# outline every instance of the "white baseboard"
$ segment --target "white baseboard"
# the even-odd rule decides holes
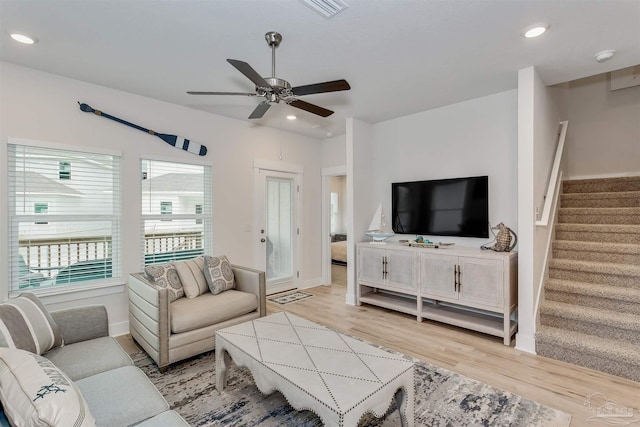
[[[109,332],[110,336],[114,337],[129,334],[130,330],[129,329],[129,322],[128,320],[126,321],[109,324]]]
[[[535,340],[534,336],[530,335],[526,335],[519,332],[516,334],[515,349],[532,354],[536,355],[535,346]]]
[[[306,280],[302,282],[298,283],[298,289],[306,289],[323,285],[325,284],[323,279],[324,278],[320,277],[314,279]]]
[[[585,175],[581,175],[571,176],[564,179],[571,180],[578,180],[597,179],[614,178],[627,177],[636,176],[640,176],[640,171],[631,172],[617,173],[603,174]]]
[[[346,296],[345,303],[349,305],[356,306],[357,304],[356,294],[351,294],[347,293]]]

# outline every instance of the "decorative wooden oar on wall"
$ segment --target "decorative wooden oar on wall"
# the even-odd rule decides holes
[[[126,121],[93,108],[87,104],[78,102],[81,111],[93,113],[98,116],[104,117],[115,121],[119,123],[124,124],[133,128],[158,137],[167,143],[177,148],[180,148],[191,153],[203,156],[207,154],[207,147],[179,136],[160,133],[156,132]]]

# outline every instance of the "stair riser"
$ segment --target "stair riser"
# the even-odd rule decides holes
[[[640,207],[640,197],[636,198],[622,198],[590,199],[575,199],[573,198],[569,199],[563,198],[561,201],[561,208],[603,208],[626,207]]]
[[[586,261],[602,262],[626,264],[636,265],[640,265],[640,255],[636,254],[623,254],[600,252],[593,252],[574,250],[553,250],[553,259],[566,259]]]
[[[606,192],[635,191],[640,191],[640,180],[635,180],[631,181],[607,181],[587,183],[573,182],[567,181],[563,183],[563,193],[583,193]]]
[[[579,306],[610,310],[613,312],[624,313],[640,316],[640,304],[633,302],[621,300],[616,300],[594,296],[567,292],[545,289],[545,300],[550,301],[555,301]]]
[[[606,359],[598,355],[592,355],[566,348],[556,343],[547,342],[542,336],[536,340],[536,354],[547,357],[596,370],[640,382],[640,366],[634,365],[623,361]]]
[[[625,276],[613,274],[593,272],[572,270],[563,269],[552,267],[549,270],[549,277],[555,279],[559,279],[577,282],[592,283],[615,286],[631,287],[640,290],[640,277],[634,276]]]
[[[591,232],[558,231],[556,231],[556,240],[584,241],[591,242],[600,242],[617,243],[636,244],[640,244],[640,234],[632,233],[613,233]]]
[[[560,212],[558,216],[558,221],[561,223],[586,224],[612,224],[635,225],[640,225],[640,215],[634,214],[624,215],[626,214],[616,215],[584,214],[576,214],[564,213]]]
[[[605,324],[567,318],[562,316],[548,315],[541,311],[540,320],[542,325],[558,328],[565,330],[572,331],[584,334],[588,334],[605,338],[633,344],[640,345],[640,335],[635,331],[619,328]]]

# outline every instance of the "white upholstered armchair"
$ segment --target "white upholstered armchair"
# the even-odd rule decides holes
[[[207,290],[195,297],[181,297],[171,302],[170,291],[165,287],[158,286],[147,278],[144,273],[134,273],[129,276],[129,311],[130,331],[133,338],[152,358],[162,371],[173,363],[215,348],[215,330],[261,317],[266,315],[265,272],[238,266],[231,266],[235,279],[235,288],[215,295]]]

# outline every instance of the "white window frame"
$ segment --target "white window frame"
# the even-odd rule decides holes
[[[165,222],[173,220],[194,220],[196,224],[203,226],[203,231],[202,254],[211,254],[213,250],[213,217],[212,168],[211,164],[203,162],[193,161],[178,161],[159,156],[143,155],[140,160],[140,190],[141,207],[144,199],[142,192],[142,183],[154,179],[148,174],[143,178],[145,172],[149,172],[152,167],[152,162],[160,162],[178,165],[182,164],[186,166],[195,166],[202,167],[204,172],[203,185],[203,202],[198,204],[202,206],[202,213],[195,213],[195,209],[190,213],[182,213],[178,214],[174,213],[177,206],[173,205],[171,214],[162,213],[156,214],[141,214],[140,230],[141,230],[140,240],[141,256],[140,255],[141,268],[154,263],[153,259],[147,263],[145,225],[146,221],[152,220]],[[161,255],[160,259],[165,259]],[[156,261],[162,263],[165,261]]]
[[[19,146],[50,149],[62,152],[71,152],[114,156],[114,180],[116,184],[113,188],[114,210],[113,214],[85,215],[76,215],[32,214],[17,214],[15,207],[15,192],[11,192],[13,183],[11,179],[7,180],[8,216],[8,291],[9,297],[15,296],[22,292],[29,291],[46,298],[46,302],[62,302],[80,298],[105,295],[122,291],[123,287],[121,249],[121,175],[122,153],[117,151],[92,148],[9,137],[7,141],[7,171],[9,171],[12,160],[12,151],[11,146]],[[47,221],[68,222],[77,223],[100,221],[111,221],[111,255],[112,277],[100,279],[74,282],[67,284],[56,284],[42,288],[34,287],[20,289],[18,285],[19,274],[18,257],[13,255],[18,252],[19,245],[18,236],[19,223],[28,222],[44,222]]]

